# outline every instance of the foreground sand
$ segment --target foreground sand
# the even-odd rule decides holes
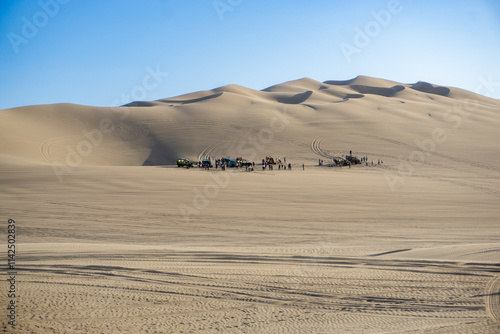
[[[500,102],[458,89],[423,84],[406,85],[365,76],[342,82],[317,82],[307,78],[256,91],[233,85],[174,98],[149,102],[140,101],[121,108],[102,108],[60,104],[0,110],[0,211],[3,223],[15,218],[17,251],[17,328],[7,326],[7,278],[3,270],[0,297],[2,330],[19,333],[500,333],[500,206]],[[286,156],[293,170],[255,171],[209,171],[171,167],[177,157],[194,159],[241,155],[257,162],[268,154]],[[373,159],[375,165],[340,168],[318,167],[318,159],[330,163],[333,157],[350,152]],[[5,223],[0,246],[6,251]]]
[[[229,183],[197,214],[184,216],[178,205],[191,204],[197,190],[222,179],[222,172],[153,167],[81,167],[62,183],[55,182],[51,167],[4,165],[1,170],[2,194],[2,211],[16,220],[18,227],[19,333],[197,333],[333,333],[343,332],[366,333],[495,333],[499,331],[499,274],[498,196],[449,181],[459,177],[446,171],[446,178],[409,178],[402,189],[391,193],[384,177],[385,167],[360,167],[349,169],[309,167],[305,170],[253,172],[228,171]]]

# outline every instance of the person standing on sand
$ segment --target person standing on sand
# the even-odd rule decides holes
[[[291,163],[288,164],[288,169],[291,170]]]
[[[306,165],[302,164],[303,170],[305,170],[305,166]]]

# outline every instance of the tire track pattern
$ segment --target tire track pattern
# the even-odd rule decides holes
[[[485,164],[460,158],[436,152],[426,151],[428,153],[435,156],[444,158],[457,163],[461,163],[475,167],[476,167],[490,171],[500,171],[500,167]],[[422,151],[422,149],[416,146],[412,145],[399,141],[383,137],[372,135],[367,135],[359,134],[368,138],[375,139],[383,141],[394,144],[394,145],[406,147],[413,150]]]
[[[43,141],[40,145],[39,150],[40,153],[45,160],[50,163],[54,163],[55,159],[53,155],[54,150],[58,147],[61,147],[68,142],[73,139],[77,137],[74,136],[66,136],[62,137],[52,137]]]
[[[70,135],[71,136],[56,137],[52,137],[43,141],[39,147],[39,151],[42,156],[48,163],[53,164],[57,162],[64,164],[67,162],[65,160],[68,153],[69,152],[64,150],[64,146],[65,147],[69,145],[70,147],[72,142],[74,148],[77,144],[77,143],[85,139],[85,137]],[[109,166],[115,165],[109,161],[103,154],[99,154],[98,156],[102,164]],[[93,150],[91,154],[97,154],[95,150],[96,146],[92,146]],[[85,158],[86,156],[82,157]]]
[[[203,161],[201,160],[207,159],[214,156],[214,152],[216,148],[221,144],[219,143],[215,143],[213,144],[208,146],[199,153],[197,157],[198,161]]]
[[[175,332],[274,333],[332,333],[353,331],[360,332],[423,332],[436,333],[442,331],[468,333],[495,333],[496,325],[486,314],[483,296],[484,287],[489,279],[488,290],[494,295],[499,291],[498,278],[491,282],[492,273],[499,269],[497,264],[441,262],[384,259],[370,256],[364,257],[298,256],[291,254],[255,253],[237,253],[218,250],[214,251],[169,249],[119,250],[112,248],[108,251],[67,253],[61,252],[32,253],[24,259],[22,266],[24,296],[27,306],[18,332],[28,333],[68,332],[72,332],[101,333],[103,326],[110,332],[130,332],[130,328],[148,328],[150,332],[163,332],[165,328],[173,328]]]
[[[486,309],[488,313],[495,321],[500,322],[500,276],[495,276],[488,284],[486,290]]]
[[[472,296],[481,290],[497,266],[477,264],[466,265],[450,262],[440,263],[378,259],[371,257],[305,257],[217,252],[195,251],[169,251],[157,253],[146,250],[140,252],[131,252],[87,254],[35,254],[24,260],[23,269],[26,302],[30,305],[19,331],[43,333],[56,330],[63,332],[62,326],[81,324],[84,319],[95,318],[97,322],[88,323],[81,330],[90,333],[100,333],[99,323],[117,327],[127,324],[122,330],[147,326],[158,333],[167,326],[179,332],[217,332],[279,333],[342,332],[355,328],[362,333],[370,325],[374,332],[394,332],[403,325],[408,332],[435,332],[446,327],[451,332],[462,328],[464,322],[476,318],[477,332],[485,332],[490,321],[484,312],[483,299]],[[497,277],[487,288],[494,296],[499,290]],[[154,318],[154,323],[137,323],[143,317]],[[300,271],[295,266],[307,267]]]
[[[483,172],[468,168],[468,170],[463,170],[464,167],[458,168],[452,164],[448,165],[444,165],[433,163],[426,161],[422,163],[426,165],[449,169],[459,172],[483,176],[489,178],[493,177],[490,173],[500,171],[499,167],[484,164],[476,161],[472,161],[436,152],[429,151],[428,153],[436,157],[440,157],[452,162],[459,166],[462,165],[471,166],[483,170]],[[461,181],[444,178],[437,178],[423,174],[415,174],[414,176],[422,177],[437,181],[450,183],[456,185],[473,189],[496,197],[500,197],[500,193],[496,189],[468,183]],[[378,136],[359,134],[368,138],[384,141],[395,145],[418,151],[422,151],[422,149],[416,146],[387,138]],[[398,159],[397,157],[389,155],[379,154],[377,153],[378,156],[384,156],[389,158]],[[386,166],[384,168],[397,171],[397,168],[393,168]]]
[[[450,183],[458,186],[470,188],[496,197],[500,197],[500,193],[494,189],[450,179],[437,178],[423,174],[415,174],[414,176],[421,177],[442,182]],[[498,170],[496,166],[489,166],[476,162],[453,157],[435,152],[428,152],[431,154],[448,159],[457,163],[461,163],[472,166],[484,169],[490,172]],[[313,152],[318,155],[326,158],[333,159],[333,156],[324,151],[321,147],[322,139],[314,139],[310,146]],[[407,147],[414,150],[421,150],[420,148],[404,143],[386,138],[376,136],[362,135],[368,138],[382,140],[394,144]],[[464,171],[460,169],[452,166],[445,166],[433,163],[423,162],[424,164],[454,170],[460,172]],[[357,152],[361,154],[374,155],[390,158],[398,159],[396,156],[369,152]],[[386,166],[382,168],[397,172],[397,168]],[[489,174],[479,173],[485,177],[492,177]],[[477,171],[469,172],[470,173],[478,174]]]
[[[324,139],[319,139],[317,138],[313,140],[311,144],[311,149],[314,153],[318,155],[329,159],[333,159],[334,156],[331,155],[321,149],[321,143],[323,140]]]

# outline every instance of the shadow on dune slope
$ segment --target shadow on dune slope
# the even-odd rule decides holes
[[[311,91],[305,91],[307,92],[297,94],[292,96],[280,96],[276,98],[277,102],[285,104],[300,104],[306,101],[311,96],[313,92]]]
[[[448,96],[451,90],[447,87],[439,86],[435,86],[429,83],[420,81],[410,86],[412,89],[423,92],[428,93],[444,96]]]
[[[149,155],[143,163],[142,166],[154,166],[172,164],[176,161],[177,157],[177,152],[157,139],[157,138],[154,134],[150,133],[149,136],[152,142],[151,151]]]
[[[378,95],[386,97],[391,97],[395,95],[397,93],[404,90],[406,88],[405,87],[401,85],[397,85],[389,88],[383,87],[377,87],[361,85],[352,85],[349,87],[361,94],[371,94]]]
[[[193,99],[183,100],[178,100],[166,99],[158,100],[158,102],[169,103],[176,103],[187,104],[200,102],[211,99],[217,98],[223,95],[223,92],[219,92],[221,93],[218,93],[202,97]]]
[[[329,85],[343,86],[350,85],[356,80],[359,76],[356,77],[352,79],[346,80],[331,80],[325,81],[322,83]]]

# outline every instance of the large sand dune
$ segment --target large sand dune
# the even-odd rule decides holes
[[[152,102],[134,102],[122,107],[100,108],[66,104],[35,106],[3,110],[0,114],[0,123],[2,139],[0,154],[37,163],[52,164],[56,163],[101,166],[123,166],[172,164],[179,155],[197,160],[201,155],[228,156],[244,155],[248,151],[255,152],[255,159],[270,153],[293,156],[298,163],[315,157],[309,149],[309,144],[318,138],[327,138],[331,143],[324,147],[334,154],[342,154],[349,148],[359,153],[385,154],[389,151],[396,152],[403,146],[414,145],[414,140],[431,138],[433,129],[440,128],[451,134],[438,150],[469,159],[497,163],[498,153],[487,141],[498,139],[498,101],[490,99],[454,88],[438,87],[422,82],[411,85],[404,85],[390,81],[366,77],[359,77],[342,83],[329,81],[322,83],[307,78],[274,86],[259,92],[235,85]],[[262,143],[251,145],[252,138],[260,134]],[[335,146],[338,139],[346,142]]]
[[[122,107],[109,108],[64,104],[23,107],[0,111],[0,210],[4,221],[15,218],[17,227],[17,327],[12,329],[1,312],[3,331],[21,333],[475,333],[500,333],[500,236],[499,232],[500,168],[500,101],[452,87],[442,87],[423,82],[408,84],[361,76],[351,80],[319,82],[306,78],[281,84],[258,91],[235,85],[154,101],[137,101]],[[177,157],[194,159],[240,155],[256,162],[256,171],[183,169],[172,166]],[[318,159],[330,164],[333,157],[348,154],[351,149],[355,155],[368,157],[368,165],[338,168],[318,166]],[[286,157],[293,169],[261,170],[260,160],[267,155]]]

